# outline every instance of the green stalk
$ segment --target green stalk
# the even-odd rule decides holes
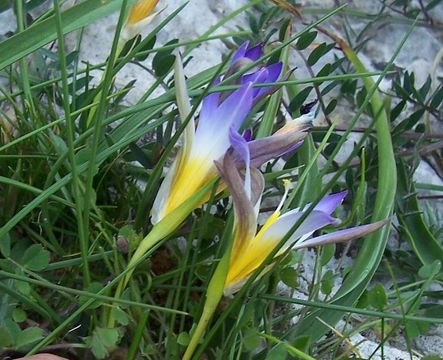
[[[19,60],[20,70],[20,75],[22,82],[23,89],[26,101],[28,105],[32,115],[35,115],[35,110],[31,91],[29,77],[27,58],[24,57]],[[25,30],[25,21],[26,15],[24,11],[24,0],[17,0],[16,3],[16,10],[17,24],[18,32],[21,33]],[[26,109],[26,107],[23,108]]]
[[[131,258],[127,267],[128,270],[125,277],[119,282],[115,296],[116,299],[120,298],[130,279],[135,269],[135,267],[147,253],[178,228],[178,227],[194,209],[201,204],[216,182],[217,177],[198,190],[193,196],[188,199],[181,205],[166,216],[159,222],[153,226],[151,230],[140,243]],[[111,313],[108,320],[108,327],[112,328],[115,322]]]
[[[131,342],[127,356],[127,360],[132,360],[136,359],[137,351],[139,345],[142,338],[145,327],[150,314],[149,310],[142,313],[141,317],[138,321],[138,323],[133,337]]]
[[[129,0],[123,0],[122,2],[120,14],[115,32],[110,55],[108,60],[104,78],[102,91],[99,104],[95,115],[93,124],[94,128],[90,149],[90,165],[88,169],[87,174],[84,194],[83,209],[83,220],[80,240],[82,244],[81,248],[83,259],[87,259],[89,243],[89,217],[93,195],[93,180],[97,170],[96,160],[98,151],[98,147],[100,136],[102,132],[102,122],[105,116],[107,105],[107,95],[110,90],[113,77],[113,70],[117,55],[117,51],[120,34],[124,23],[127,4]],[[84,266],[85,277],[84,280],[86,286],[90,281],[89,264],[87,262],[83,264]]]
[[[228,220],[224,238],[228,237],[229,243],[227,250],[219,262],[209,283],[207,289],[203,311],[183,357],[182,360],[190,360],[200,341],[219,303],[223,296],[224,289],[226,278],[229,268],[232,245],[232,225],[233,221],[231,216]]]
[[[74,119],[71,116],[69,100],[69,93],[67,79],[66,59],[64,49],[64,40],[62,28],[62,22],[59,4],[59,0],[54,0],[54,7],[56,22],[59,50],[59,58],[61,73],[63,99],[63,103],[67,133],[68,156],[71,167],[72,179],[72,184],[74,192],[75,204],[75,214],[77,221],[77,226],[80,237],[80,248],[84,274],[84,287],[87,287],[90,281],[87,247],[87,239],[84,238],[84,234],[82,230],[84,226],[82,215],[82,195],[80,189],[80,180],[78,175],[77,166],[75,159],[74,139],[75,129]]]

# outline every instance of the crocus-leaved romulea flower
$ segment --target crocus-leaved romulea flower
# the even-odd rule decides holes
[[[276,63],[267,66],[257,67],[239,77],[236,83],[240,86],[236,90],[228,93],[214,92],[206,96],[203,100],[197,127],[192,119],[188,124],[186,129],[182,147],[167,174],[162,184],[154,202],[151,221],[155,224],[188,199],[200,188],[218,176],[215,166],[214,161],[221,159],[230,146],[230,138],[241,126],[256,101],[270,92],[268,87],[254,88],[253,85],[257,83],[271,83],[276,81],[280,75],[283,63]],[[248,49],[248,43],[244,43],[234,54],[227,75],[231,74],[242,67],[259,59],[262,54],[261,44]],[[297,139],[297,143],[305,135],[300,135]],[[213,85],[217,85],[221,79],[217,79]],[[256,161],[262,161],[263,157],[257,157]]]
[[[151,248],[177,228],[191,211],[204,203],[209,198],[210,192],[209,188],[218,175],[215,165],[215,160],[221,160],[226,151],[231,147],[231,142],[240,137],[247,143],[250,163],[259,166],[270,159],[281,155],[299,146],[309,127],[312,114],[305,115],[297,120],[291,122],[273,135],[253,141],[248,130],[242,135],[238,134],[238,129],[256,101],[268,93],[270,89],[254,88],[253,83],[258,82],[270,83],[277,80],[283,64],[279,63],[263,67],[258,67],[246,73],[235,83],[239,85],[238,89],[227,94],[214,92],[204,98],[197,128],[192,117],[183,131],[183,144],[160,187],[151,211],[151,220],[154,226],[138,246],[131,258],[128,267],[134,266]],[[177,55],[175,67],[175,81],[178,109],[182,120],[188,119],[191,110],[181,58]],[[228,72],[241,63],[251,63],[260,57],[262,51],[261,46],[250,48],[244,43],[234,55]],[[132,274],[132,269],[119,285],[117,293],[121,294]],[[244,167],[244,161],[240,157],[232,159],[236,166]],[[226,185],[221,184],[217,191],[222,191]]]
[[[303,121],[293,121],[288,124],[278,133],[268,138],[249,141],[249,135],[241,136],[233,130],[230,137],[231,147],[220,161],[216,161],[216,166],[232,197],[234,210],[234,225],[233,240],[231,251],[224,254],[220,260],[207,288],[205,303],[201,314],[183,358],[185,360],[190,360],[211,319],[223,295],[231,296],[241,288],[254,272],[258,270],[270,255],[278,256],[290,248],[297,249],[301,248],[351,240],[363,236],[380,228],[387,221],[380,221],[375,223],[338,231],[316,237],[310,238],[315,231],[327,225],[340,223],[331,213],[339,206],[346,195],[345,191],[324,197],[306,217],[291,235],[285,244],[275,251],[292,228],[301,218],[305,214],[301,208],[288,211],[282,214],[282,207],[289,190],[289,184],[285,184],[285,193],[278,207],[268,218],[258,231],[257,221],[261,199],[264,188],[264,178],[258,169],[250,165],[256,162],[259,157],[266,158],[266,144],[271,143],[271,148],[275,150],[280,144],[280,152],[284,147],[284,137],[291,134],[291,130]],[[260,148],[265,148],[260,151],[260,157],[255,152]],[[264,268],[264,271],[270,270],[271,265]],[[286,151],[290,151],[291,147],[287,144]],[[243,167],[238,165],[242,161]]]
[[[303,209],[294,209],[281,214],[281,210],[285,197],[284,196],[278,207],[268,218],[257,232],[257,220],[261,197],[264,187],[263,175],[253,167],[242,175],[235,163],[236,161],[235,153],[245,161],[247,170],[251,158],[246,141],[238,136],[233,142],[233,148],[224,156],[223,161],[217,163],[217,167],[232,196],[235,215],[234,236],[229,268],[225,282],[224,295],[229,296],[238,291],[256,269],[258,269],[268,256],[280,243],[293,226],[303,214]],[[384,220],[375,223],[338,231],[310,239],[311,235],[317,230],[332,224],[337,224],[341,221],[331,216],[335,209],[339,206],[346,195],[346,191],[325,196],[293,233],[288,240],[279,250],[276,255],[280,255],[290,247],[296,249],[336,242],[346,241],[360,237],[376,230],[385,224]],[[288,186],[286,186],[286,195],[288,191]]]
[[[158,13],[152,13],[159,1],[160,0],[140,0],[132,5],[130,9],[129,14],[121,34],[121,39],[122,43],[123,43],[131,39],[140,33],[143,29]]]

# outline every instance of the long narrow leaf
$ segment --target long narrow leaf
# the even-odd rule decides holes
[[[430,264],[436,260],[443,261],[443,250],[441,246],[433,235],[424,221],[420,211],[421,211],[416,197],[414,184],[411,181],[405,164],[400,158],[397,163],[399,171],[398,191],[396,201],[397,216],[402,226],[407,239],[412,248],[417,256],[423,264]]]
[[[388,118],[379,92],[374,90],[377,85],[371,78],[363,79],[364,85],[371,97],[371,106],[374,116],[378,145],[378,184],[374,209],[371,222],[387,219],[392,215],[394,204],[397,182],[396,166]],[[375,272],[381,260],[390,232],[390,228],[386,226],[365,239],[351,271],[344,281],[331,303],[336,305],[349,306],[353,305],[358,299],[367,286]],[[318,318],[322,319],[329,324],[335,324],[342,317],[343,313],[324,310],[315,310],[299,322],[295,335],[309,335],[312,341],[322,336],[329,329]],[[356,54],[343,39],[336,38],[338,43],[357,71],[366,71],[365,67]]]
[[[56,19],[53,15],[52,17],[37,23],[31,26],[25,30],[0,43],[0,70],[56,39],[57,37]],[[62,16],[63,32],[65,34],[85,26],[101,18],[119,10],[121,5],[121,0],[86,0],[74,6],[63,12]]]

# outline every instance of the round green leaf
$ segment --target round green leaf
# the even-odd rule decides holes
[[[24,310],[20,308],[17,308],[13,310],[12,315],[13,320],[18,323],[25,321],[27,319],[27,315],[25,311]]]
[[[34,244],[29,247],[25,252],[23,257],[22,264],[27,268],[33,271],[41,271],[45,269],[48,265],[50,260],[50,255],[48,251],[43,248],[40,244]]]

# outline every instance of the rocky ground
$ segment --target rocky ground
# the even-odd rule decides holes
[[[395,65],[414,72],[418,83],[423,83],[430,74],[434,78],[443,75],[442,64],[439,59],[442,53],[443,41],[443,28],[441,22],[438,27],[417,27],[395,60]],[[195,38],[204,33],[224,16],[248,1],[244,0],[192,0],[178,16],[159,34],[158,43],[164,43],[175,38],[183,41]],[[372,70],[381,70],[391,57],[410,25],[392,22],[383,26],[372,26],[369,31],[371,37],[360,53],[367,67]],[[84,32],[80,58],[85,62],[98,63],[105,60],[109,51],[117,18],[116,14],[90,25]],[[193,58],[186,70],[191,75],[218,63],[227,52],[226,46],[220,41],[210,41],[193,50]],[[132,80],[137,79],[134,89],[130,93],[129,102],[135,102],[153,81],[153,77],[136,65],[126,67],[121,71],[117,80],[117,86],[122,86]],[[431,328],[428,335],[418,338],[414,344],[418,354],[443,354],[443,326]],[[306,0],[298,2],[306,9],[305,16],[306,21],[319,16],[311,9],[322,9],[333,8],[345,1],[323,0]],[[369,357],[377,346],[377,341],[366,334],[356,334],[350,340],[357,348],[363,358]],[[326,26],[331,30],[341,32],[344,22],[348,20],[355,31],[362,29],[367,22],[365,18],[336,16]],[[443,185],[442,178],[424,161],[416,173],[417,180]],[[397,344],[389,345],[384,348],[385,359],[408,359],[410,354],[405,351],[404,343],[399,340]],[[374,14],[380,9],[381,1],[372,1],[356,0],[347,2],[349,9],[357,9]],[[0,14],[0,38],[8,32],[15,30],[15,20],[11,11]],[[246,16],[240,15],[217,30],[216,34],[236,30],[238,25],[247,27]],[[166,7],[161,15],[154,21],[154,25],[184,1],[180,0],[161,0],[159,7]],[[299,57],[295,55],[291,59],[292,65],[297,66],[297,77],[301,78],[310,76]],[[332,116],[338,118],[345,124],[353,115],[345,108],[339,106]],[[305,272],[303,276],[309,277],[309,273],[313,266],[314,256],[309,250],[305,255],[304,266]],[[443,20],[443,6],[441,5],[428,14],[437,22]],[[75,37],[71,35],[68,45],[73,49]],[[440,124],[434,123],[435,128],[441,130]],[[379,349],[374,358],[381,358]],[[382,87],[387,88],[390,83],[384,82]],[[441,203],[438,210],[443,214],[443,208]],[[303,297],[303,289],[296,295]],[[329,264],[333,268],[338,264]],[[299,21],[295,26],[300,27]]]

